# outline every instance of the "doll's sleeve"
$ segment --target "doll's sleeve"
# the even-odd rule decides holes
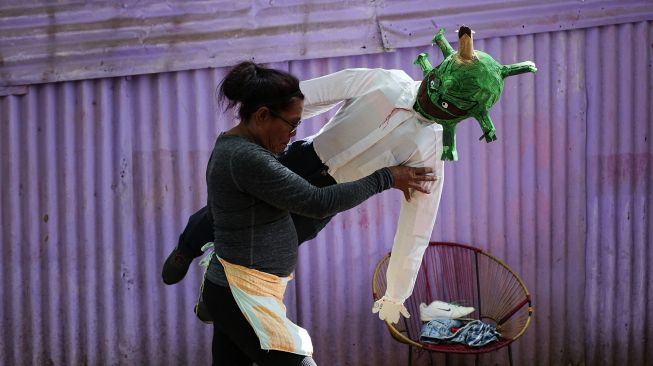
[[[410,202],[403,200],[393,246],[387,272],[387,287],[385,295],[376,303],[374,307],[384,307],[392,309],[402,309],[404,302],[412,293],[424,252],[429,243],[438,210],[444,179],[444,165],[442,161],[433,157],[430,162],[426,162],[424,166],[433,166],[435,174],[438,178],[431,188],[431,194],[425,194],[417,191]],[[387,314],[387,320],[392,321],[399,318],[399,310],[394,314]]]
[[[382,84],[389,74],[388,70],[378,69],[353,68],[340,71],[320,77],[303,81],[300,82],[300,88],[305,97],[304,102],[304,109],[302,118],[306,119],[328,111],[340,102],[361,96],[367,93]]]

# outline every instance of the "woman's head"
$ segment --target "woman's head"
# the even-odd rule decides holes
[[[240,119],[260,145],[275,153],[281,153],[292,136],[296,135],[296,127],[300,124],[304,96],[299,89],[299,80],[287,72],[263,67],[252,62],[246,61],[234,66],[226,76],[219,87],[219,101],[229,100],[226,109],[237,108]]]

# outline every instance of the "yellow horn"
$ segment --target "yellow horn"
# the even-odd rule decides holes
[[[469,36],[465,34],[459,39],[458,52],[459,59],[464,62],[471,62],[474,58],[473,39]]]
[[[458,48],[457,59],[461,62],[467,63],[473,61],[475,56],[474,54],[472,33],[474,32],[470,28],[463,25],[458,31]]]

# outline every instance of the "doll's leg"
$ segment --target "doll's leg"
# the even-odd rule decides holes
[[[173,250],[167,258],[163,266],[162,276],[164,283],[169,285],[177,283],[182,280],[185,276],[193,259],[202,255],[202,246],[207,243],[213,241],[213,227],[211,214],[207,207],[205,206],[190,216],[187,225],[179,238],[177,246]]]
[[[328,167],[323,164],[315,152],[311,141],[299,140],[290,145],[279,158],[280,162],[291,170],[305,179],[310,183],[318,187],[328,186],[337,183],[328,173]],[[321,219],[315,219],[295,214],[291,214],[298,238],[298,245],[313,238],[326,226],[333,216]]]

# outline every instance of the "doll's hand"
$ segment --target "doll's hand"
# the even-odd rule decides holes
[[[378,313],[380,319],[393,324],[398,322],[401,314],[402,315],[407,318],[410,318],[410,314],[402,303],[397,302],[390,299],[385,296],[375,302],[372,311],[374,313]]]

